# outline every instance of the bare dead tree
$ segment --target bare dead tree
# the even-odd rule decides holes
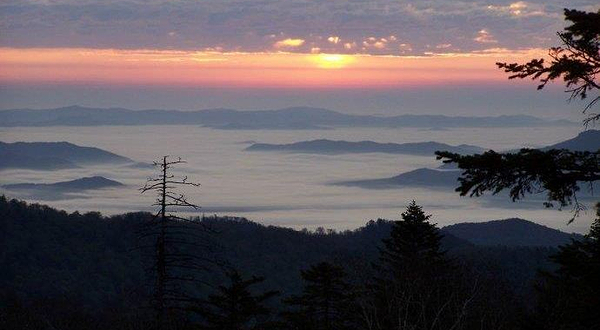
[[[205,256],[198,256],[194,251],[211,249],[205,234],[211,231],[203,225],[199,218],[183,217],[176,214],[178,209],[185,209],[198,210],[199,206],[188,201],[184,194],[178,193],[177,189],[184,186],[199,187],[199,183],[189,182],[187,176],[176,178],[171,169],[176,165],[186,163],[180,157],[175,160],[169,160],[169,156],[164,156],[160,162],[153,163],[159,170],[159,175],[149,178],[144,186],[140,189],[141,193],[154,192],[157,196],[156,201],[152,205],[158,209],[152,220],[142,232],[141,238],[150,240],[148,247],[153,248],[153,265],[149,268],[155,276],[155,281],[153,285],[153,307],[155,308],[157,329],[163,329],[169,311],[177,309],[185,309],[182,304],[197,300],[182,290],[182,282],[204,282],[195,275],[200,271],[206,271],[212,260]]]

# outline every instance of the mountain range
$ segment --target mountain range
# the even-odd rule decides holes
[[[245,149],[247,151],[278,151],[300,153],[333,154],[360,153],[375,153],[408,154],[413,155],[432,156],[436,150],[447,150],[455,153],[466,154],[482,153],[484,149],[479,147],[465,144],[454,146],[443,143],[433,142],[404,143],[400,144],[396,143],[379,143],[371,141],[362,141],[356,142],[342,141],[338,141],[323,139],[318,140],[304,141],[288,144],[277,144],[255,143]]]
[[[458,179],[461,173],[454,164],[443,164],[437,169],[421,168],[400,174],[392,177],[334,182],[332,185],[353,186],[370,189],[385,189],[407,187],[449,188],[458,186]],[[600,150],[600,130],[588,130],[580,133],[574,138],[542,148],[542,150],[557,149],[566,149],[576,151],[588,151],[592,152]],[[579,195],[586,196],[591,196],[593,191],[597,191],[598,184],[596,182],[591,189],[582,189]],[[446,150],[456,152],[445,148],[444,147],[436,150]]]
[[[450,188],[458,186],[458,182],[457,180],[461,173],[461,171],[455,170],[448,171],[442,170],[437,170],[426,168],[421,168],[403,173],[389,178],[371,179],[356,180],[335,182],[331,185],[352,186],[370,189],[387,189],[405,187],[416,187],[439,188]]]
[[[575,125],[577,124],[566,120],[551,120],[522,115],[516,115],[489,117],[476,117],[433,115],[412,115],[384,116],[347,114],[320,108],[296,107],[273,110],[242,111],[229,109],[212,109],[192,111],[166,110],[132,110],[120,108],[92,108],[77,106],[35,110],[29,109],[0,110],[0,126],[8,127],[29,126],[88,126],[111,125],[199,125],[220,129],[322,129],[338,127],[388,127],[393,128],[410,127],[433,128],[472,127],[523,127]]]

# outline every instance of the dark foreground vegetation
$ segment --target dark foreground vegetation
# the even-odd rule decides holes
[[[94,213],[70,213],[2,197],[0,201],[0,228],[2,235],[0,288],[1,298],[0,328],[7,329],[333,329],[594,329],[600,322],[591,310],[600,304],[600,229],[598,220],[587,237],[558,248],[476,245],[437,229],[417,204],[411,204],[398,222],[379,220],[353,231],[338,232],[323,230],[311,232],[262,225],[240,218],[205,217],[194,220],[210,229],[198,246],[186,250],[203,256],[205,268],[195,270],[198,281],[177,285],[187,298],[169,305],[167,319],[157,325],[152,301],[155,282],[151,267],[154,255],[144,248],[143,228],[156,219],[149,213],[136,213],[107,217]]]

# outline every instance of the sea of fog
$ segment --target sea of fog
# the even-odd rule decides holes
[[[574,137],[581,131],[580,127],[500,128],[462,128],[442,130],[408,128],[394,129],[370,128],[344,128],[332,130],[220,130],[194,126],[106,126],[102,127],[64,127],[0,128],[0,141],[66,141],[80,145],[96,147],[143,162],[151,162],[166,154],[185,159],[188,163],[176,168],[174,174],[187,176],[203,186],[184,190],[190,200],[202,206],[198,214],[211,214],[243,216],[260,223],[311,229],[321,226],[328,228],[351,229],[364,225],[367,220],[380,218],[397,219],[407,204],[414,199],[433,215],[433,221],[442,226],[454,223],[520,217],[566,231],[587,232],[593,216],[592,210],[582,215],[571,226],[566,224],[571,215],[570,210],[561,211],[544,209],[542,204],[543,196],[528,198],[525,202],[513,203],[506,198],[475,198],[461,197],[450,189],[446,191],[417,188],[379,190],[327,185],[336,181],[389,177],[421,167],[435,168],[441,164],[433,156],[429,157],[375,153],[366,154],[320,155],[244,151],[252,142],[273,143],[287,143],[321,138],[352,141],[366,140],[397,143],[434,141],[452,144],[471,144],[497,150],[548,145]],[[153,173],[153,169],[137,169],[120,166],[99,166],[70,170],[48,171],[10,170],[1,172],[0,185],[25,182],[46,183],[75,179],[86,176],[99,175],[127,184],[122,188],[102,190],[76,195],[72,199],[35,201],[66,210],[83,212],[97,210],[110,214],[151,209],[155,196],[141,194],[138,190]],[[12,193],[1,191],[11,197],[19,197]]]

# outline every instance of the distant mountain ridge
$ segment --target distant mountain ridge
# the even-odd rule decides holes
[[[65,192],[68,191],[81,191],[98,189],[123,186],[122,183],[100,176],[94,176],[92,177],[86,177],[73,180],[50,183],[25,183],[4,185],[3,188],[10,190],[28,190],[51,189]]]
[[[119,164],[134,163],[131,159],[94,147],[85,147],[66,142],[22,142],[8,143],[0,142],[0,170],[13,168],[39,170],[50,170],[74,168],[90,164]]]
[[[484,222],[470,223],[460,223],[448,226],[442,228],[442,231],[457,237],[468,241],[476,245],[489,246],[557,246],[570,243],[572,239],[582,239],[583,236],[578,234],[570,234],[522,219],[516,218],[511,219],[497,220]]]
[[[371,141],[361,141],[355,142],[321,139],[318,140],[304,141],[288,144],[277,144],[255,143],[245,149],[247,151],[278,151],[300,153],[333,154],[360,153],[372,153],[376,152],[383,153],[432,156],[436,150],[448,150],[452,152],[463,154],[471,154],[483,152],[485,149],[475,146],[463,144],[456,146],[431,141],[429,142],[405,143],[400,144],[396,143],[379,143]]]
[[[47,201],[56,200],[70,200],[80,198],[88,198],[85,193],[96,190],[111,188],[117,188],[125,185],[120,182],[100,176],[91,176],[67,181],[63,181],[51,183],[20,183],[3,185],[2,188],[16,197],[37,200],[43,200]]]
[[[370,189],[384,189],[408,187],[451,188],[456,188],[459,184],[457,180],[462,172],[453,162],[449,164],[443,164],[436,169],[422,168],[403,173],[392,177],[334,182],[333,185],[353,186]],[[587,151],[594,152],[600,150],[600,130],[587,130],[580,133],[574,138],[542,148],[540,150],[561,149],[566,149],[574,151]],[[580,196],[589,197],[594,195],[593,192],[598,191],[598,181],[590,187],[588,186],[583,186],[579,194]],[[444,150],[454,152],[458,152],[442,146],[435,150]],[[518,150],[512,150],[508,152],[515,152]],[[456,147],[462,147],[462,145]]]
[[[522,127],[575,125],[576,123],[564,120],[550,120],[529,116],[520,115],[489,117],[476,117],[433,115],[400,115],[396,116],[352,115],[320,108],[294,107],[275,110],[265,110],[243,111],[227,109],[212,109],[192,111],[168,110],[132,110],[121,108],[92,108],[77,106],[38,110],[26,109],[0,110],[0,126],[7,127],[30,126],[88,126],[111,125],[199,125],[220,129],[321,129],[335,127],[388,127],[392,128],[407,127],[443,128],[456,127]]]
[[[587,130],[578,134],[576,137],[542,148],[542,150],[557,149],[566,149],[574,151],[587,151],[594,152],[600,150],[600,130]]]
[[[458,186],[458,178],[461,172],[456,170],[446,171],[423,168],[418,169],[403,173],[393,177],[376,179],[369,179],[345,181],[336,182],[332,183],[333,185],[352,186],[370,189],[382,189],[408,187],[446,188],[450,188]]]

